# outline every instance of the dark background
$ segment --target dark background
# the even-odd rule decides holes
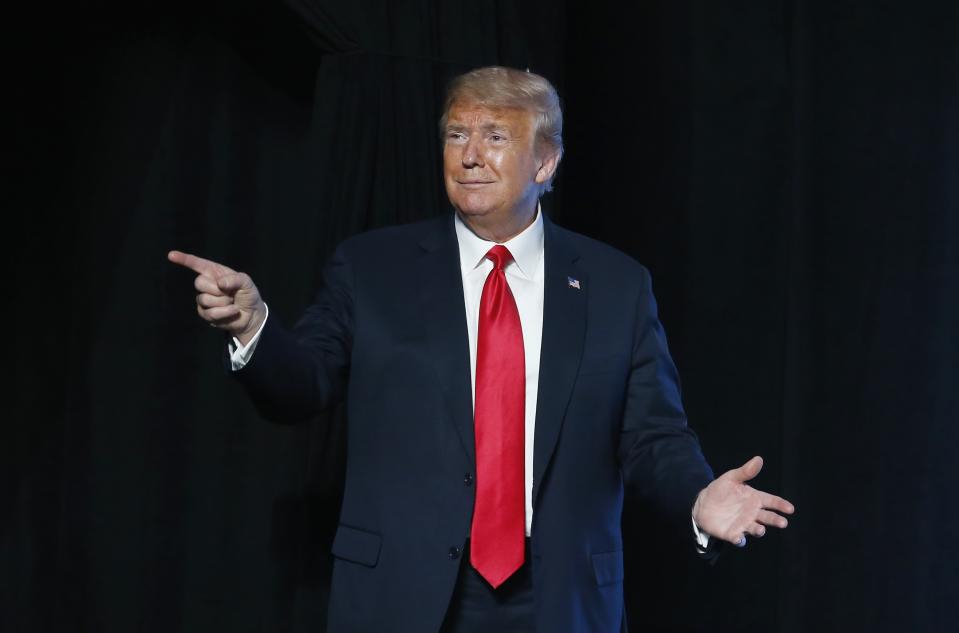
[[[323,438],[318,424],[279,428],[261,420],[220,364],[223,340],[195,318],[191,275],[165,262],[171,247],[199,253],[251,273],[279,319],[290,325],[309,301],[326,257],[338,241],[364,229],[446,213],[435,122],[447,78],[471,67],[496,63],[531,68],[554,81],[565,103],[567,153],[555,188],[543,205],[557,222],[618,246],[651,268],[691,422],[719,473],[761,453],[768,463],[756,485],[790,498],[799,509],[791,526],[707,566],[690,555],[688,535],[671,534],[641,507],[627,512],[627,591],[634,631],[959,631],[959,508],[956,503],[959,396],[959,2],[815,0],[516,3],[371,0],[177,3],[141,0],[38,6],[26,17],[10,21],[6,103],[10,104],[5,232],[14,284],[4,345],[14,373],[12,414],[4,415],[0,480],[0,628],[4,631],[322,631],[331,537],[338,509],[340,417]]]

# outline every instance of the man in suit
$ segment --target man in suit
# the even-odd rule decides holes
[[[230,364],[265,417],[301,420],[345,398],[348,412],[347,470],[340,524],[333,545],[335,563],[329,611],[329,631],[479,632],[483,631],[616,632],[624,628],[621,514],[624,497],[653,501],[703,552],[719,539],[743,546],[746,536],[762,537],[767,526],[785,527],[791,503],[746,485],[762,466],[758,457],[715,480],[684,417],[676,374],[657,315],[648,272],[633,259],[605,245],[552,224],[540,211],[538,200],[549,187],[562,154],[562,117],[556,92],[544,77],[494,66],[466,73],[452,82],[441,122],[446,190],[455,212],[447,217],[360,234],[339,245],[326,271],[324,287],[291,333],[273,318],[249,276],[205,259],[173,250],[170,260],[196,271],[197,311],[206,322],[233,335]]]

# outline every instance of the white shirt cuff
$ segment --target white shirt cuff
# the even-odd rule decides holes
[[[709,545],[710,535],[700,530],[700,529],[693,518],[692,524],[698,550],[702,553],[705,552]]]
[[[228,350],[230,355],[231,369],[237,371],[243,368],[251,359],[259,339],[269,315],[268,305],[264,304],[266,311],[264,319],[256,333],[246,346],[242,345],[239,340],[234,336],[228,344]]]

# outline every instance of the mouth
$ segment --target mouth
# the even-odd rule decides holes
[[[481,180],[458,180],[457,183],[461,186],[467,189],[478,189],[490,184],[493,184],[493,181]]]

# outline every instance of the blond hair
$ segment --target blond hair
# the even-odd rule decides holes
[[[534,73],[500,66],[490,66],[473,70],[454,78],[448,86],[442,115],[439,124],[441,139],[445,142],[446,129],[450,110],[455,102],[474,103],[493,108],[521,108],[534,113],[535,134],[537,147],[544,145],[557,154],[557,162],[563,155],[562,129],[563,120],[559,97],[555,89],[546,78]],[[551,191],[553,176],[544,184],[543,191]]]

